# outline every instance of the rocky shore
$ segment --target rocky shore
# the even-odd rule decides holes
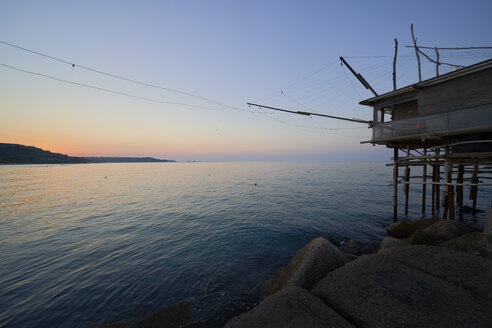
[[[350,252],[343,252],[322,237],[314,239],[300,250],[289,263],[262,285],[263,300],[254,308],[231,319],[225,324],[224,328],[269,327],[490,327],[492,320],[492,208],[485,213],[483,230],[478,230],[457,221],[442,220],[434,218],[408,222],[398,222],[386,227],[389,236],[384,239],[375,254],[358,256],[355,245],[349,245]],[[182,302],[159,310],[145,317],[126,323],[114,323],[103,327],[207,327],[206,321],[193,322],[188,302]]]

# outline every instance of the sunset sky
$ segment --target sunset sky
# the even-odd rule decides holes
[[[369,108],[359,105],[359,101],[371,96],[337,59],[341,55],[381,93],[390,91],[394,38],[400,43],[397,72],[399,87],[417,81],[416,59],[411,44],[410,24],[413,23],[419,45],[445,47],[492,46],[492,1],[261,1],[0,1],[0,77],[0,142],[19,143],[76,156],[148,156],[180,160],[316,160],[339,159],[389,159],[390,153],[384,148],[359,143],[370,138],[370,131],[365,125],[321,118],[312,118],[247,107],[246,102],[257,102],[265,105],[370,120],[372,115]],[[468,51],[443,51],[440,60],[455,64],[466,65],[492,58],[492,50]],[[436,66],[423,59],[424,78],[434,77]],[[161,87],[154,88],[97,73],[87,68]],[[5,43],[21,47],[65,61],[58,61],[10,46]],[[441,73],[450,71],[452,67],[441,67]]]

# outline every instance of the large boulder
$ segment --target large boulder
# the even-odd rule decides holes
[[[300,287],[291,286],[286,288],[273,295],[268,297],[257,306],[251,310],[229,320],[223,328],[275,327],[314,327],[354,327],[334,311],[334,310],[327,306],[318,298]]]
[[[439,220],[423,230],[427,235],[429,237],[433,239],[433,243],[437,244],[460,236],[472,232],[479,231],[461,222],[452,220]]]
[[[484,233],[476,232],[465,234],[457,238],[452,239],[445,242],[439,245],[441,246],[453,249],[457,251],[463,252],[483,257],[492,260],[492,235],[488,235]]]
[[[332,271],[348,262],[347,258],[333,245],[328,241],[322,237],[318,237],[302,248],[291,260],[286,267],[281,268],[275,275],[271,277],[267,283],[267,295],[270,295],[288,286],[298,286],[307,289],[311,289],[315,283],[325,276],[328,272]]]
[[[386,227],[386,229],[389,235],[396,238],[407,238],[411,236],[417,229],[423,229],[431,225],[439,220],[438,218],[434,217],[432,218],[417,220],[412,222],[400,221],[394,223]]]
[[[492,320],[491,302],[481,298],[474,297],[469,291],[449,282],[405,265],[386,256],[376,255],[365,255],[330,273],[315,286],[312,292],[350,322],[362,327],[489,327]],[[408,247],[402,247],[394,250],[403,251]]]
[[[483,226],[483,233],[489,236],[492,236],[492,209],[488,209],[487,211],[486,209],[485,216]]]
[[[393,237],[388,236],[386,237],[385,237],[381,243],[380,247],[378,252],[382,250],[383,249],[392,248],[396,247],[409,246],[409,243]]]
[[[421,245],[419,244],[436,245],[441,243],[445,240],[444,239],[438,236],[431,234],[428,233],[424,230],[416,230],[408,239],[408,243],[412,245]]]
[[[482,259],[473,255],[467,254],[443,247],[423,245],[414,246],[396,249],[383,249],[378,254],[396,261],[418,270],[448,281],[463,288],[467,289],[477,296],[492,300],[492,261]]]

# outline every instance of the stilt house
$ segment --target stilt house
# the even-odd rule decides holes
[[[426,209],[426,185],[432,185],[432,213],[438,211],[443,206],[443,217],[455,218],[455,197],[460,219],[462,219],[464,202],[463,191],[465,186],[470,187],[469,196],[473,203],[473,210],[475,210],[478,185],[491,185],[480,180],[480,174],[490,174],[492,162],[492,59],[490,59],[461,69],[380,95],[361,101],[360,104],[373,107],[372,139],[363,142],[387,146],[394,149],[393,200],[395,221],[397,216],[398,184],[402,184],[405,197],[405,212],[408,212],[408,201],[409,185],[414,184],[423,184],[422,211]],[[423,174],[411,182],[410,170],[411,166],[421,166]],[[404,167],[404,176],[399,176],[399,167]],[[444,187],[442,202],[440,200],[440,186]],[[432,168],[432,173],[428,174],[428,168]],[[404,151],[404,156],[400,156],[400,151]]]

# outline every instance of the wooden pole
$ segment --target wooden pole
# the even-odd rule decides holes
[[[443,219],[446,219],[447,217],[448,212],[449,208],[449,185],[446,184],[444,188],[443,195],[443,199],[442,204],[444,208],[443,215]],[[449,183],[449,159],[447,155],[449,154],[449,148],[447,147],[445,148],[444,169],[444,173],[445,181]]]
[[[418,68],[419,82],[423,81],[422,80],[421,71],[421,67],[419,54],[417,45],[415,35],[414,37],[413,24],[411,24],[411,32],[414,45],[415,52],[417,59],[418,64]]]
[[[346,61],[343,57],[339,57],[340,59],[351,72],[361,83],[365,88],[370,90],[375,96],[378,96],[377,92],[372,88],[372,87],[364,78],[360,73],[356,73],[353,69]]]
[[[428,160],[424,159],[423,172],[423,182],[422,197],[422,213],[425,213],[426,199],[426,186],[427,170],[427,161]],[[427,150],[428,149],[424,148],[424,156],[427,156]]]
[[[464,167],[464,165],[460,164],[459,166],[458,164],[458,171],[457,180],[456,193],[457,203],[459,207],[459,220],[463,222],[463,186],[458,185],[463,183]]]
[[[472,211],[473,216],[477,215],[476,214],[476,204],[477,200],[478,186],[471,186],[470,189],[470,198],[473,200]],[[475,164],[473,169],[471,183],[474,184],[478,184],[478,164]]]
[[[438,183],[435,187],[436,195],[436,207],[438,213],[440,209],[440,186]],[[436,169],[436,182],[440,183],[440,165],[438,164],[435,165]],[[437,148],[435,153],[436,155],[436,157],[439,156],[440,152],[440,150],[441,149]],[[438,158],[436,158],[436,162],[438,163],[439,159]]]
[[[398,195],[398,191],[397,187],[399,171],[398,166],[398,148],[396,145],[394,148],[394,155],[393,176],[393,192],[392,199],[394,212],[393,219],[396,223],[397,219],[397,209]]]
[[[439,76],[439,54],[437,46],[435,49],[436,55],[436,76]]]
[[[409,184],[407,183],[405,184],[404,185],[405,203],[405,214],[408,214],[409,193]],[[409,182],[410,176],[410,168],[407,164],[405,167],[405,175],[404,180],[405,182]],[[407,148],[407,158],[410,154],[410,150],[408,145]]]
[[[449,219],[451,220],[455,220],[454,201],[454,186],[450,184],[452,184],[452,174],[453,166],[451,162],[449,162],[449,166],[448,173],[447,182],[451,185],[448,185],[448,199],[449,215]]]
[[[431,191],[432,197],[431,203],[432,205],[432,215],[436,214],[435,213],[435,199],[436,185],[434,184],[432,184],[432,193]],[[432,165],[432,182],[435,183],[436,181],[436,164]]]
[[[397,87],[396,82],[396,65],[398,49],[398,41],[395,37],[394,41],[395,43],[395,50],[393,62],[393,90],[396,90]]]

